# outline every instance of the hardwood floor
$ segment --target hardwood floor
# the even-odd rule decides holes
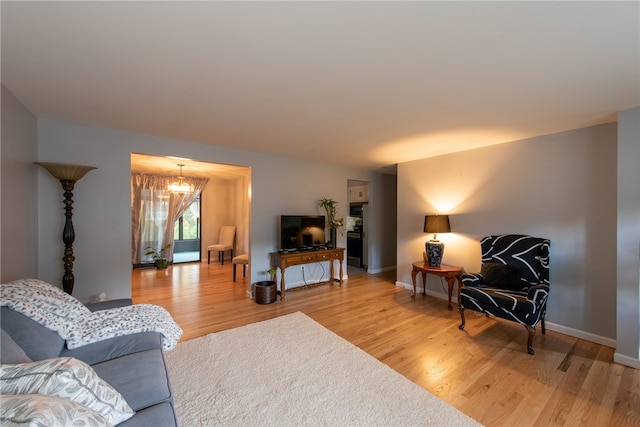
[[[413,300],[410,291],[394,286],[396,271],[382,274],[351,276],[342,287],[325,285],[289,292],[285,301],[261,306],[245,296],[245,289],[248,279],[243,279],[240,268],[236,284],[232,280],[232,267],[229,262],[222,266],[217,263],[178,264],[163,272],[150,269],[134,270],[132,274],[132,294],[134,303],[153,303],[165,307],[184,330],[183,340],[299,311],[304,313],[435,395],[487,426],[640,426],[640,371],[613,363],[614,349],[550,331],[545,336],[538,331],[534,340],[535,356],[526,353],[526,331],[522,326],[469,312],[465,331],[457,330],[460,320],[457,307],[448,312],[446,301],[422,295]],[[389,389],[389,399],[403,399]]]

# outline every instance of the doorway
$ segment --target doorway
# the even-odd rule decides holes
[[[234,254],[249,253],[250,184],[250,167],[198,161],[189,159],[131,153],[131,173],[135,173],[177,178],[180,172],[177,164],[183,164],[182,174],[186,178],[195,178],[206,179],[206,184],[199,195],[176,221],[173,225],[174,245],[173,262],[199,262],[206,261],[207,246],[216,243],[221,225],[235,225],[237,230]]]
[[[368,267],[369,237],[369,182],[357,180],[347,180],[349,209],[347,219],[347,263],[349,275],[361,273],[366,273]]]

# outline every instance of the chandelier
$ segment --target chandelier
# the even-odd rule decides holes
[[[194,185],[184,182],[184,178],[182,174],[182,167],[186,165],[182,164],[177,164],[180,168],[180,175],[177,179],[177,181],[175,181],[169,185],[169,190],[174,193],[182,194],[189,193],[194,193]]]

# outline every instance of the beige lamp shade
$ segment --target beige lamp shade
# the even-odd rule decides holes
[[[88,172],[97,168],[97,167],[68,164],[42,162],[33,162],[36,164],[43,167],[54,177],[59,180],[72,181],[76,181],[80,179]]]

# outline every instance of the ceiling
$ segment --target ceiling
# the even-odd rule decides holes
[[[250,168],[248,167],[206,162],[186,158],[154,156],[135,153],[131,153],[131,171],[162,176],[178,176],[181,174],[188,177],[205,178],[210,178],[214,176],[220,179],[229,180],[235,180],[243,177],[250,178]]]
[[[640,105],[640,2],[430,2],[270,2],[182,2],[19,2],[1,1],[2,82],[35,116],[296,158],[376,170],[401,162],[614,121],[616,112]]]

